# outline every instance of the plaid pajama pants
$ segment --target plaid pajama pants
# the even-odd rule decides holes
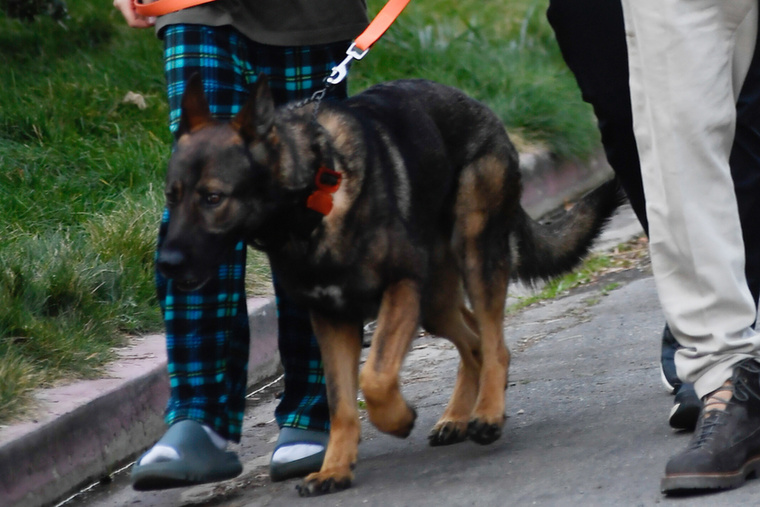
[[[171,393],[165,418],[168,425],[185,418],[205,423],[227,439],[238,442],[240,438],[245,401],[249,343],[249,331],[244,282],[247,247],[241,242],[219,269],[217,277],[195,292],[174,291],[172,282],[157,274],[157,290],[165,321]],[[195,71],[201,75],[212,114],[219,118],[230,118],[241,108],[248,95],[249,87],[260,73],[267,73],[275,101],[280,104],[309,97],[323,87],[323,80],[344,57],[349,41],[315,46],[281,47],[262,45],[249,40],[230,27],[211,27],[200,25],[172,25],[163,30],[165,70],[170,110],[170,129],[175,133],[179,124],[181,99],[185,82]],[[278,425],[326,431],[329,427],[326,391],[319,350],[311,328],[308,313],[285,296],[277,283],[277,274],[273,273],[278,313],[278,342],[285,375],[285,393],[275,412]],[[337,100],[346,96],[345,83],[329,90],[328,97]],[[165,209],[159,234],[159,246],[165,236],[169,215]]]

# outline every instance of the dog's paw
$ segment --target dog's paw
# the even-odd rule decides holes
[[[417,416],[417,413],[415,409],[409,405],[407,405],[408,409],[407,413],[407,417],[404,418],[403,422],[399,423],[396,428],[388,432],[388,433],[400,438],[406,438],[410,435],[412,430],[414,427]]]
[[[373,425],[379,430],[385,433],[401,438],[405,438],[409,436],[414,426],[417,417],[417,413],[415,409],[404,401],[403,398],[399,398],[400,402],[396,404],[394,410],[394,405],[387,404],[379,406],[367,403],[367,409],[369,418]]]
[[[468,432],[468,422],[448,421],[440,422],[433,427],[428,435],[429,444],[432,446],[438,446],[449,445],[461,442],[467,438]]]
[[[493,442],[500,438],[502,433],[503,421],[499,423],[492,423],[478,419],[473,419],[468,423],[467,435],[469,439],[479,444],[485,445]]]
[[[317,472],[309,475],[303,479],[302,483],[296,486],[297,491],[301,497],[306,497],[332,493],[347,489],[352,485],[352,473],[344,474]]]

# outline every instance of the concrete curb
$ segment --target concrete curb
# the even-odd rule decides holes
[[[600,150],[587,160],[583,161],[575,160],[560,161],[553,155],[547,152],[532,152],[520,154],[520,166],[523,183],[522,205],[531,216],[538,217],[557,209],[565,203],[574,199],[612,177],[614,173],[606,160],[604,152]]]
[[[164,335],[151,335],[139,339],[134,345],[119,351],[120,359],[108,366],[104,379],[78,382],[64,386],[42,390],[37,395],[36,419],[0,428],[0,500],[3,507],[39,507],[57,502],[81,486],[97,481],[131,460],[154,443],[166,430],[163,415],[169,393]],[[249,385],[254,385],[274,375],[279,367],[275,302],[264,298],[248,299],[251,332]]]
[[[130,461],[156,441],[164,433],[163,413],[168,395],[164,335],[154,335],[139,339],[135,345],[119,352],[120,359],[108,367],[105,379],[80,382],[65,386],[42,390],[37,395],[36,419],[0,428],[0,499],[3,507],[40,507],[54,504],[84,485],[97,481]],[[523,205],[532,216],[539,216],[558,207],[609,178],[612,172],[600,151],[589,161],[560,163],[551,155],[544,153],[522,153],[521,160],[524,190]],[[248,300],[252,336],[248,385],[254,385],[274,375],[278,368],[276,308],[272,300],[257,298]]]

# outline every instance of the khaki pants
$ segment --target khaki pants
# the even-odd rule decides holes
[[[760,336],[751,327],[758,313],[744,275],[744,249],[735,193],[728,163],[736,121],[735,103],[755,47],[758,19],[757,0],[623,0],[629,60],[630,83],[635,133],[639,152],[649,221],[650,251],[658,292],[667,321],[683,348],[675,355],[679,378],[693,382],[700,397],[718,388],[730,375],[734,364],[748,357],[760,357]],[[760,234],[760,216],[757,225]]]

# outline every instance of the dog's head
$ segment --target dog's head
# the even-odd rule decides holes
[[[283,140],[283,129],[275,125],[275,106],[266,78],[261,75],[254,86],[247,102],[238,114],[229,122],[219,122],[213,118],[199,77],[195,74],[188,82],[183,96],[180,125],[168,169],[165,191],[169,222],[157,259],[158,269],[182,289],[189,290],[202,286],[213,274],[226,255],[242,240],[255,239],[261,232],[276,227],[277,221],[310,184],[309,176],[299,169],[300,164],[310,165],[309,156],[294,156],[291,149],[282,148],[293,143],[291,139]]]

